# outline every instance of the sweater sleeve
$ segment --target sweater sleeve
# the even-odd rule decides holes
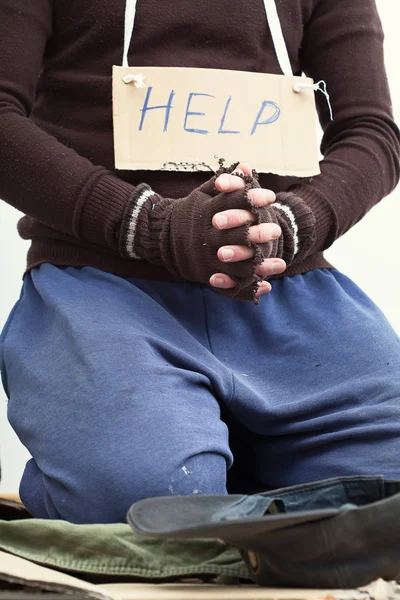
[[[383,32],[374,0],[315,0],[313,12],[305,25],[300,57],[303,71],[316,81],[325,80],[332,104],[334,120],[330,120],[329,110],[324,96],[319,91],[316,95],[319,118],[323,129],[321,174],[293,185],[289,190],[304,200],[312,210],[316,219],[316,234],[314,242],[308,253],[324,250],[362,218],[366,213],[395,187],[399,178],[399,132],[393,120],[390,97],[384,64],[383,49]]]
[[[37,127],[29,118],[33,106],[36,87],[47,45],[52,33],[52,0],[1,0],[0,7],[0,197],[24,213],[57,230],[102,246],[118,249],[116,234],[128,204],[132,202],[135,188],[116,177],[103,167],[96,166]]]

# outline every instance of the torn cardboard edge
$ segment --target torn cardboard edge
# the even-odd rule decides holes
[[[128,583],[95,585],[57,571],[11,554],[0,552],[0,588],[5,585],[15,585],[40,592],[51,592],[68,594],[72,600],[76,597],[92,600],[252,600],[400,600],[400,586],[393,582],[387,582],[381,579],[362,588],[351,590],[293,589],[263,588],[253,585],[234,586],[226,585],[184,583],[154,584]]]
[[[183,161],[179,163],[175,162],[159,163],[151,161],[142,162],[138,160],[135,163],[135,170],[145,171],[149,170],[169,172],[206,172],[215,173],[219,168],[216,162],[214,167],[199,161],[197,162]],[[285,169],[275,169],[271,171],[267,171],[264,167],[260,170],[254,169],[261,173],[282,176],[305,178],[313,177],[321,172],[316,173],[315,169],[302,169],[298,170],[294,169],[290,170],[290,172]],[[132,170],[132,166],[131,162],[119,162],[115,170]],[[245,160],[242,162],[250,162]],[[227,164],[231,164],[227,160]],[[239,161],[231,161],[235,162]]]

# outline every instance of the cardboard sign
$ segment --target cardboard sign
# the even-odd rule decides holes
[[[113,66],[113,102],[115,165],[117,169],[140,170],[214,171],[219,158],[224,158],[227,165],[237,161],[247,161],[259,172],[283,175],[310,176],[320,173],[315,112],[315,92],[310,88],[297,93],[292,89],[296,83],[314,83],[310,79],[225,70],[159,67],[119,67]],[[145,88],[137,88],[133,83],[125,84],[122,77],[136,74],[144,75]]]

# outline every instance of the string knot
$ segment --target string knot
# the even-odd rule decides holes
[[[294,92],[299,93],[305,89],[312,89],[316,91],[319,91],[325,96],[330,113],[330,118],[333,122],[333,112],[329,94],[327,90],[327,86],[325,80],[321,80],[314,84],[302,83],[295,84],[293,88]]]
[[[139,89],[141,88],[145,88],[147,86],[144,82],[145,76],[142,74],[135,74],[131,75],[125,75],[123,78],[124,83],[127,84],[134,83],[135,87]]]

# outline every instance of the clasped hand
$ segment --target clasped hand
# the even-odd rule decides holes
[[[242,226],[250,221],[255,222],[256,216],[249,211],[238,209],[230,209],[213,215],[212,225],[218,230],[224,230]],[[248,240],[256,244],[265,243],[280,237],[282,232],[279,226],[273,223],[262,223],[262,224],[249,227]],[[244,246],[224,246],[219,248],[217,255],[221,263],[237,262],[253,258],[254,252],[251,248]],[[216,179],[215,186],[219,192],[227,193],[242,189],[245,185],[242,178],[233,174],[222,174]],[[257,267],[256,274],[263,278],[283,273],[286,269],[285,261],[277,258],[270,258],[265,260]],[[273,203],[276,198],[274,192],[266,189],[259,188],[248,191],[248,196],[255,206],[264,207]],[[230,289],[235,287],[236,283],[227,275],[223,273],[214,273],[210,279],[210,284],[214,287],[221,289]],[[240,163],[234,172],[240,175],[251,175],[251,167],[246,163]],[[271,291],[271,285],[266,281],[261,281],[256,295],[260,296]]]

